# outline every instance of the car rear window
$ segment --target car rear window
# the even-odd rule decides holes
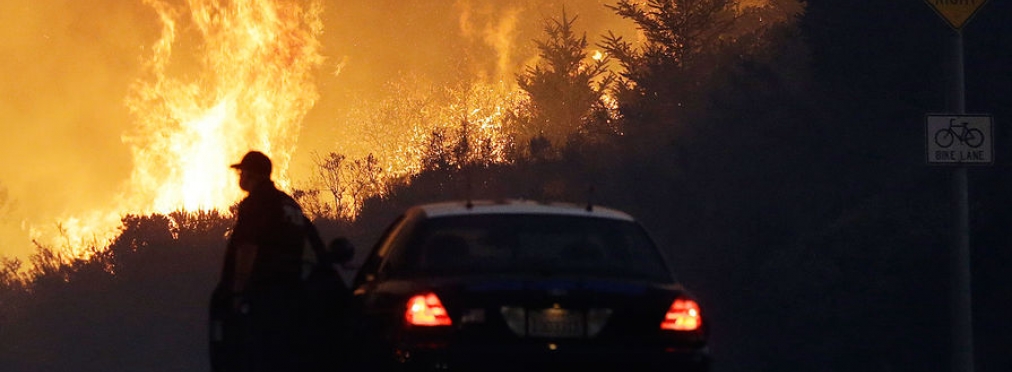
[[[433,218],[423,221],[404,244],[393,248],[386,271],[391,276],[476,274],[491,273],[556,275],[574,275],[598,277],[623,278],[668,282],[674,281],[657,249],[640,225],[634,222],[611,219],[557,215],[495,214]]]

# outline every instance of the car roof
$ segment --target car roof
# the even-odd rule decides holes
[[[577,216],[612,219],[627,221],[634,221],[633,217],[626,213],[615,209],[600,206],[586,205],[578,205],[570,203],[556,202],[541,202],[526,200],[507,199],[506,200],[453,201],[425,204],[413,207],[413,209],[420,210],[425,216],[430,218],[439,217],[487,214],[525,214]]]

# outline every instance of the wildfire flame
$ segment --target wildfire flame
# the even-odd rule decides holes
[[[303,118],[319,97],[311,75],[323,62],[318,39],[322,32],[322,2],[297,0],[255,0],[238,2],[211,0],[191,0],[180,6],[161,0],[144,0],[157,14],[162,26],[160,38],[152,45],[150,59],[145,62],[145,74],[133,85],[126,103],[137,123],[137,128],[122,138],[132,149],[134,168],[125,192],[110,211],[95,211],[90,216],[66,218],[59,228],[64,240],[112,239],[122,214],[168,213],[179,210],[226,210],[242,196],[230,167],[248,150],[255,149],[268,154],[274,162],[275,178],[283,188],[288,184],[287,172]]]
[[[314,169],[305,177],[306,154],[335,153],[349,166],[335,179],[354,182],[364,168],[372,172],[368,180],[394,184],[426,169],[432,150],[455,158],[439,160],[439,167],[509,162],[539,129],[524,127],[530,97],[517,86],[515,76],[541,59],[532,40],[541,38],[546,15],[579,14],[579,27],[592,37],[612,32],[636,43],[645,41],[635,25],[597,2],[546,2],[534,0],[461,0],[451,1],[342,2],[339,10],[323,16],[324,0],[107,0],[105,6],[50,7],[22,0],[13,2],[3,50],[18,59],[49,59],[30,68],[8,68],[13,86],[3,92],[39,91],[0,109],[0,115],[10,123],[44,123],[9,139],[5,145],[19,161],[9,162],[17,177],[2,180],[11,186],[10,198],[0,189],[0,233],[9,234],[21,243],[8,245],[24,258],[32,247],[23,240],[25,233],[39,245],[62,250],[72,257],[85,257],[117,236],[123,215],[226,209],[242,197],[229,166],[251,148],[265,152],[275,161],[274,180],[290,192],[297,176],[306,195],[333,194],[320,211],[332,211],[333,216],[353,218],[363,198],[384,195],[384,187],[369,187],[370,192],[339,193],[312,185]],[[742,15],[760,16],[767,25],[803,12],[803,5],[770,4],[769,0],[742,0],[737,9]],[[334,20],[326,41],[349,50],[320,74],[323,18]],[[112,91],[118,99],[124,83],[131,84],[125,102],[131,127],[122,137],[124,148],[108,149],[108,133],[122,133],[124,105],[105,99]],[[81,149],[103,156],[51,165],[67,155],[87,157]],[[319,101],[321,117],[305,118],[318,102],[317,77],[326,101]],[[615,120],[618,115],[616,99],[606,93],[601,98]],[[123,68],[125,55],[134,53],[141,46],[141,63]],[[95,98],[71,102],[34,102],[80,97],[80,92],[95,92]],[[303,127],[312,141],[304,142],[296,155],[296,140]],[[52,128],[57,130],[53,141],[34,140]],[[598,61],[608,56],[597,50],[590,57]],[[93,129],[94,135],[79,136],[82,128]],[[46,163],[45,173],[30,168]],[[405,87],[383,90],[388,83]],[[102,31],[81,36],[79,30]],[[86,57],[68,65],[68,58]],[[418,80],[396,80],[411,75]],[[109,168],[94,173],[96,165]],[[50,147],[38,154],[37,146]]]
[[[303,120],[319,98],[313,75],[324,64],[321,47],[323,0],[141,0],[156,16],[161,33],[147,46],[141,75],[133,82],[125,103],[136,126],[121,137],[132,155],[133,167],[120,195],[105,208],[58,218],[57,232],[32,227],[31,236],[45,244],[87,254],[80,246],[99,245],[115,237],[123,215],[208,210],[224,211],[242,197],[230,165],[251,149],[263,151],[275,162],[274,178],[282,188],[291,189],[290,170]],[[454,71],[467,75],[409,86],[439,88],[416,95],[394,94],[395,102],[362,105],[377,108],[338,125],[355,140],[320,144],[347,156],[350,164],[374,154],[382,171],[378,179],[385,183],[421,172],[425,151],[432,150],[434,132],[445,135],[442,152],[453,152],[463,134],[467,153],[450,163],[506,163],[529,134],[512,121],[526,97],[513,78],[523,65],[537,61],[535,48],[517,40],[529,40],[542,22],[526,16],[535,2],[497,3],[458,1],[449,6],[460,16],[456,23],[459,38],[468,51],[456,57]],[[350,200],[351,208],[341,217],[354,217],[359,200]],[[349,61],[347,57],[333,68],[341,71]],[[356,192],[354,199],[376,196]]]
[[[158,11],[164,29],[148,65],[150,78],[138,82],[128,105],[139,122],[138,130],[125,140],[131,144],[136,165],[131,180],[131,193],[142,199],[142,211],[165,213],[173,210],[222,209],[234,203],[239,193],[228,165],[250,149],[259,149],[273,158],[280,182],[287,183],[286,171],[294,150],[301,120],[319,97],[310,74],[323,63],[317,39],[322,32],[321,6],[320,2],[280,1],[222,2],[211,0],[189,2],[189,19],[198,33],[202,53],[197,76],[178,76],[169,75],[178,28],[181,12],[158,0],[145,0]]]

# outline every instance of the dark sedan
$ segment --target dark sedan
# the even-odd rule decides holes
[[[455,370],[526,370],[579,368],[637,370],[700,371],[708,370],[707,324],[696,298],[675,280],[660,251],[638,223],[626,213],[602,207],[536,203],[524,201],[433,203],[410,208],[389,227],[368,257],[354,281],[357,355],[368,369]]]

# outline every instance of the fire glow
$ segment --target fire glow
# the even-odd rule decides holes
[[[147,67],[149,76],[139,81],[127,103],[139,123],[138,134],[124,138],[132,147],[135,165],[131,180],[131,194],[142,199],[140,211],[166,213],[174,210],[225,209],[240,196],[233,177],[227,166],[249,149],[262,150],[274,159],[278,175],[285,175],[296,141],[301,120],[319,97],[310,75],[322,62],[317,39],[322,32],[321,4],[317,2],[277,2],[265,0],[222,4],[209,0],[190,2],[188,18],[178,19],[181,12],[155,0],[147,0],[158,11],[164,27]],[[167,72],[172,68],[174,44],[179,39],[177,23],[183,20],[192,22],[190,29],[196,29],[203,53],[195,76],[176,77]]]
[[[122,139],[131,147],[134,165],[126,190],[110,211],[95,211],[90,216],[67,218],[59,227],[63,242],[86,239],[108,240],[115,234],[122,213],[170,213],[174,211],[226,210],[241,197],[234,173],[228,166],[252,148],[270,154],[275,164],[275,176],[283,187],[289,182],[285,175],[294,151],[302,119],[319,97],[311,75],[322,63],[318,39],[322,31],[322,4],[318,1],[283,1],[261,0],[224,3],[212,0],[195,0],[179,6],[160,0],[144,0],[157,13],[161,24],[160,38],[153,45],[144,66],[144,75],[132,85],[126,104],[138,125]],[[179,50],[199,50],[195,58]],[[197,60],[187,66],[184,61]]]
[[[123,216],[211,210],[225,211],[242,198],[234,171],[227,167],[252,148],[267,153],[275,163],[274,178],[284,190],[325,190],[314,179],[313,155],[333,152],[347,157],[347,165],[373,156],[382,170],[377,176],[380,183],[398,183],[421,171],[436,132],[443,136],[440,151],[449,157],[447,166],[509,162],[532,132],[515,123],[528,98],[514,79],[525,66],[539,61],[531,39],[543,38],[544,17],[562,14],[563,5],[573,5],[592,36],[615,29],[635,39],[635,29],[596,2],[572,3],[525,0],[464,0],[437,4],[425,1],[326,3],[322,0],[138,0],[114,3],[117,13],[102,7],[51,8],[20,0],[31,16],[10,27],[24,49],[14,49],[14,55],[28,51],[53,60],[24,80],[45,88],[51,80],[60,83],[42,94],[23,97],[49,115],[14,117],[18,122],[45,123],[44,129],[13,138],[11,154],[27,161],[1,169],[10,188],[7,220],[0,218],[0,231],[20,239],[20,244],[0,244],[25,259],[33,245],[57,250],[71,258],[85,257],[117,237]],[[339,218],[354,218],[361,200],[384,192],[345,194]],[[51,53],[30,36],[60,41],[61,51],[72,47],[76,54]],[[81,99],[82,92],[95,92],[82,102],[50,103],[44,99],[71,87],[63,98]],[[55,129],[68,139],[35,143]],[[75,30],[97,31],[98,38],[79,37]],[[69,69],[57,78],[50,78],[53,66]],[[335,203],[335,197],[321,192],[320,203]],[[345,170],[341,180],[355,180],[355,172]],[[466,154],[456,152],[464,136]],[[33,146],[46,146],[46,152],[34,152]],[[329,20],[325,39],[323,19]]]

